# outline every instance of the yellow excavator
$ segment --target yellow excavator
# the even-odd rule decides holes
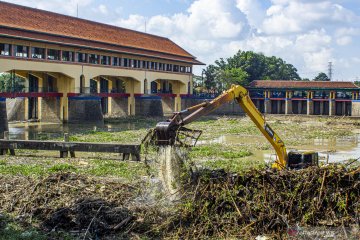
[[[289,169],[300,169],[318,165],[318,153],[310,151],[305,152],[295,151],[287,152],[284,142],[281,139],[266,122],[264,117],[258,110],[252,101],[246,88],[238,85],[233,85],[231,88],[216,98],[209,102],[205,102],[175,113],[170,119],[165,122],[159,122],[156,126],[154,134],[153,134],[156,145],[174,145],[178,142],[181,141],[179,132],[184,131],[193,131],[186,128],[184,126],[211,112],[225,104],[235,100],[242,108],[274,148],[277,156],[276,160],[271,167],[281,170],[286,168]]]

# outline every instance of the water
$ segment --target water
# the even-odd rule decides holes
[[[99,125],[87,124],[64,124],[42,123],[15,123],[9,124],[9,135],[10,139],[23,140],[35,140],[52,139],[56,138],[63,137],[64,133],[76,134],[81,133],[85,133],[93,130],[109,132],[117,132],[129,130],[135,130],[141,128],[150,128],[154,127],[150,123],[147,125],[129,122],[127,123],[115,123]]]
[[[82,124],[57,124],[35,123],[21,123],[9,124],[9,133],[10,139],[35,140],[62,138],[64,133],[68,133],[72,134],[88,132],[96,128],[97,131],[116,132],[130,130],[134,130],[142,128],[152,128],[154,124],[150,123],[127,122],[125,123],[114,123],[98,126]],[[360,133],[356,133],[354,136],[338,138],[326,139],[319,138],[314,140],[309,140],[304,144],[296,146],[287,146],[288,150],[294,149],[299,150],[311,150],[319,152],[320,160],[332,163],[360,157]],[[227,135],[224,135],[220,137],[210,140],[199,140],[198,145],[211,143],[230,144],[237,144],[246,143],[250,140],[256,142],[263,143],[267,142],[265,138],[261,136]],[[257,160],[262,159],[265,161],[273,160],[275,157],[274,151],[272,150],[264,150],[254,151],[252,156],[246,158]]]
[[[351,159],[356,159],[360,157],[360,133],[358,133],[353,136],[339,138],[335,138],[327,139],[319,138],[312,140],[307,140],[306,144],[299,145],[295,146],[287,146],[287,150],[295,150],[314,151],[319,152],[319,157],[321,161],[332,163],[336,163],[344,161]],[[199,141],[198,144],[218,143],[223,144],[236,144],[247,143],[250,139],[254,142],[264,143],[268,141],[264,137],[260,136],[227,135],[208,141]],[[262,159],[267,162],[276,160],[275,150],[261,150],[253,152],[253,155],[246,158],[257,160]]]

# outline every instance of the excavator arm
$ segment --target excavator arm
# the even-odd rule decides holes
[[[157,124],[156,129],[157,139],[158,145],[171,145],[175,143],[176,133],[182,127],[215,110],[225,104],[235,100],[241,107],[255,124],[257,127],[275,149],[277,155],[277,159],[273,166],[274,168],[281,169],[286,168],[288,157],[284,143],[276,133],[271,128],[266,122],[265,119],[253,103],[249,96],[248,92],[244,87],[237,85],[233,85],[231,88],[210,102],[205,102],[186,109],[180,112],[175,113],[173,117],[166,122],[161,122]],[[187,117],[183,117],[184,113],[188,113]]]

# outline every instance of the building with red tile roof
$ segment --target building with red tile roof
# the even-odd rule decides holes
[[[139,114],[170,113],[181,109],[181,95],[192,94],[192,76],[193,65],[204,65],[188,52],[168,38],[96,22],[0,1],[0,73],[5,72],[11,73],[12,77],[17,76],[25,79],[25,84],[21,92],[0,92],[0,97],[24,99],[20,105],[24,112],[23,120],[34,118],[46,121],[59,120],[68,121],[72,115],[86,115],[87,111],[79,113],[79,111],[69,112],[69,100],[75,101],[80,95],[87,94],[99,97],[104,115],[113,117]],[[156,104],[150,105],[144,102],[160,98],[163,105]],[[154,106],[159,107],[155,112]]]

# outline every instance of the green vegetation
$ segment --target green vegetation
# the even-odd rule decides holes
[[[4,73],[0,74],[0,92],[21,92],[23,91],[25,87],[24,86],[25,79],[19,77],[13,73],[11,74],[7,73]]]
[[[197,81],[195,85],[197,91],[205,91],[214,90],[221,91],[229,88],[233,84],[246,85],[252,81],[261,79],[266,80],[300,80],[300,78],[295,67],[291,64],[286,63],[283,59],[273,56],[269,57],[264,55],[261,53],[257,53],[250,51],[239,51],[234,56],[226,59],[220,58],[220,60],[215,61],[215,65],[209,65],[203,72],[201,82]]]

